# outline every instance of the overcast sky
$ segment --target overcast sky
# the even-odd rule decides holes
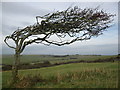
[[[2,38],[5,39],[3,38],[7,35],[9,35],[19,27],[19,28],[23,28],[27,26],[32,25],[36,23],[36,21],[35,17],[39,15],[40,16],[42,16],[48,13],[57,11],[58,10],[64,10],[68,8],[70,6],[78,6],[81,8],[91,7],[94,8],[100,5],[100,9],[102,9],[109,13],[115,14],[117,15],[115,18],[113,27],[110,28],[105,31],[104,34],[98,37],[95,37],[87,41],[77,42],[74,43],[70,45],[61,46],[61,47],[53,45],[49,46],[45,46],[40,44],[34,44],[30,45],[26,48],[22,54],[59,54],[57,55],[66,54],[88,54],[94,54],[109,55],[113,55],[118,54],[118,6],[117,2],[96,2],[98,3],[89,2],[83,3],[85,2],[3,2],[2,5]],[[2,53],[5,54],[14,54],[14,51],[6,46],[3,41],[2,43]],[[11,44],[13,43],[11,42],[10,42]]]

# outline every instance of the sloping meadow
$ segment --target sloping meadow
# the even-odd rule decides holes
[[[19,81],[15,84],[17,85],[13,86],[11,84],[11,71],[4,71],[3,74],[3,88],[13,88],[13,87],[20,88],[117,88],[118,86],[118,63],[116,62],[110,62],[106,63],[79,63],[67,64],[58,66],[42,68],[38,69],[20,70],[19,71]]]

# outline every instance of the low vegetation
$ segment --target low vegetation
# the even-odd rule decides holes
[[[116,62],[108,62],[106,63],[78,63],[68,64],[51,67],[42,68],[38,69],[20,70],[19,71],[19,81],[15,84],[17,85],[13,86],[11,84],[11,71],[4,71],[3,74],[3,88],[10,88],[14,87],[18,88],[29,88],[27,87],[36,88],[117,88],[118,86],[118,63]]]
[[[108,56],[110,55],[106,56],[108,55],[103,56],[105,55],[66,55],[62,56],[54,55],[22,55],[21,58],[21,63],[20,61],[21,64],[32,63],[41,63],[45,61],[48,61],[53,64],[56,63],[64,62],[73,61],[77,61],[84,60],[91,61],[101,59],[106,59],[116,57],[116,55]],[[14,60],[14,55],[3,55],[2,58],[2,64],[8,65],[12,65],[12,63]]]
[[[47,58],[41,61],[42,58],[39,57],[39,61],[32,61],[32,62],[28,60],[28,61],[27,63],[21,62],[21,63],[18,68],[21,69],[32,69],[37,68],[48,67],[60,65],[74,63],[96,63],[101,62],[99,63],[106,62],[113,62],[118,61],[118,56],[99,56],[101,55],[97,56],[99,55],[85,56],[87,57],[85,58],[82,57],[86,57],[81,55],[76,55],[72,56],[74,55],[70,56],[72,55],[57,56],[47,56],[49,55],[45,56],[44,54],[44,57],[48,57]],[[2,67],[2,69],[3,71],[10,70],[12,69],[12,65],[10,64],[11,65],[7,64],[3,64]],[[49,59],[53,59],[54,60],[49,60]],[[5,56],[8,57],[10,56]],[[38,57],[37,55],[36,57]],[[41,57],[43,57],[42,55]]]

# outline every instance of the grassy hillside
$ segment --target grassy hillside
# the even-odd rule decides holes
[[[21,88],[27,87],[40,88],[117,88],[118,86],[118,63],[116,62],[113,63],[111,62],[107,63],[78,63],[62,65],[58,66],[42,68],[38,69],[20,70],[19,72],[19,76],[20,80],[19,81],[16,85],[16,87]],[[8,87],[12,87],[10,86],[11,78],[11,71],[4,71],[3,74],[3,88]]]
[[[53,64],[54,63],[66,62],[71,61],[89,60],[92,60],[105,59],[113,57],[116,57],[114,56],[105,56],[91,55],[70,55],[60,56],[46,55],[22,55],[21,58],[21,63],[27,63],[38,62],[51,61],[49,62]],[[2,64],[7,64],[11,65],[13,63],[14,57],[13,55],[3,55],[2,58]]]

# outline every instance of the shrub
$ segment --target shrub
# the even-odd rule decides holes
[[[15,87],[18,88],[25,88],[34,86],[36,83],[40,82],[42,82],[40,83],[45,82],[45,78],[44,80],[40,74],[38,74],[33,76],[27,75],[28,76],[23,76],[19,79],[18,83],[16,83]]]
[[[50,61],[47,61],[47,60],[42,63],[46,64],[50,64]]]

